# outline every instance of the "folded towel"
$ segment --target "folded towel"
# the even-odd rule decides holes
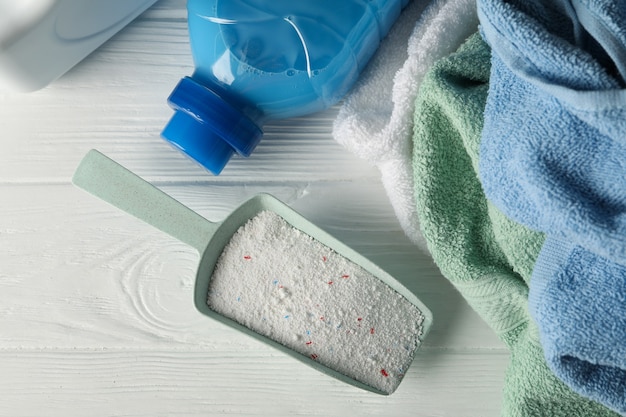
[[[624,320],[626,296],[626,144],[626,73],[626,1],[607,2],[596,0],[524,1],[478,0],[482,32],[493,49],[491,80],[480,152],[480,175],[487,197],[509,216],[530,227],[546,232],[549,237],[536,265],[531,284],[530,312],[537,323],[547,362],[556,375],[576,391],[621,413],[626,413],[626,324]]]
[[[600,65],[610,55],[626,55],[626,36],[620,32],[611,32],[609,23],[616,19],[603,18],[602,1],[572,1],[576,10],[567,10],[569,1],[539,0],[504,1],[500,0],[478,1],[483,34],[494,51],[491,88],[485,112],[485,125],[481,150],[480,174],[487,196],[508,216],[532,228],[578,244],[608,259],[626,264],[626,120],[626,90],[619,89],[624,82],[617,69]],[[579,14],[607,21],[607,25],[589,24],[588,19],[574,20]],[[617,1],[619,11],[626,14],[626,1]],[[593,37],[592,29],[602,28],[602,36]],[[622,28],[626,26],[625,19],[620,21]],[[590,48],[589,53],[578,44]],[[604,48],[599,47],[603,43],[611,44]],[[625,61],[614,66],[626,65]]]
[[[526,306],[528,289],[522,277],[511,269],[530,274],[542,241],[541,236],[533,232],[524,233],[524,229],[508,221],[495,210],[490,210],[476,175],[476,162],[478,158],[478,146],[482,125],[482,119],[488,86],[490,51],[475,34],[457,53],[436,63],[423,82],[416,101],[415,115],[413,161],[416,206],[423,232],[434,260],[444,275],[457,287],[472,306],[504,340],[507,333],[527,322]],[[521,252],[511,252],[517,258],[509,260],[500,245],[508,245],[523,237],[525,243]],[[506,231],[500,235],[502,242],[496,242],[492,216],[497,217],[497,226]]]
[[[478,178],[479,151],[490,69],[490,50],[477,33],[454,54],[436,62],[421,84],[415,106],[413,160],[416,206],[424,236],[434,259],[443,273],[511,349],[511,361],[506,374],[502,415],[520,417],[616,416],[614,412],[575,393],[552,373],[546,364],[535,327],[528,313],[528,283],[544,241],[544,236],[510,220],[486,199]]]
[[[536,265],[529,296],[529,308],[541,332],[540,338],[548,363],[557,376],[579,393],[604,404],[626,416],[626,267],[600,257],[572,243],[550,237],[546,241]]]
[[[415,210],[411,164],[412,119],[414,102],[418,87],[425,73],[435,60],[452,53],[468,36],[476,31],[478,23],[475,0],[437,0],[431,1],[413,0],[405,9],[345,100],[340,109],[334,124],[333,133],[335,139],[353,153],[377,166],[381,172],[382,181],[400,224],[408,237],[419,247],[425,250],[426,245],[421,234]]]

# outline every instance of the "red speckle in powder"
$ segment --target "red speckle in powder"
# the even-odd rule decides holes
[[[329,281],[328,284],[331,285],[335,282],[332,281]]]
[[[326,262],[328,258],[325,256],[322,257],[322,258],[324,262]]]
[[[321,315],[320,320],[324,321],[326,319],[322,316]]]
[[[375,333],[375,329],[373,328],[370,329],[370,334],[374,334]]]
[[[363,320],[360,316],[357,320],[358,322],[359,320],[359,322]]]
[[[381,369],[380,373],[385,377],[388,377],[389,376],[388,372],[384,369]]]
[[[245,255],[244,258],[246,260],[251,260],[251,256],[249,255]]]
[[[311,354],[311,358],[314,360],[316,360],[318,357],[319,356],[315,354]]]
[[[350,276],[346,274],[345,274],[341,276],[343,277],[341,278],[346,279],[350,277]]]

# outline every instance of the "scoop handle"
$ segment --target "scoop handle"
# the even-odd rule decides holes
[[[151,184],[96,150],[91,150],[85,156],[76,170],[72,179],[73,184],[120,209],[193,247],[202,255],[212,236],[219,225],[209,221]]]

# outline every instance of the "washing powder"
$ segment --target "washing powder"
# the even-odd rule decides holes
[[[274,212],[263,211],[251,219],[235,233],[219,258],[210,283],[207,302],[211,309],[261,334],[334,370],[385,393],[391,393],[397,388],[412,361],[414,353],[421,342],[424,316],[416,306],[363,268],[292,226]]]

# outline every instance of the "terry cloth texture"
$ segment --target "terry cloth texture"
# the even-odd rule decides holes
[[[530,310],[541,331],[541,340],[548,363],[558,376],[575,390],[583,395],[600,402],[626,416],[626,267],[598,256],[572,243],[548,237],[540,254],[532,280],[529,299]]]
[[[543,245],[545,236],[510,220],[486,199],[478,177],[479,150],[490,71],[490,49],[476,33],[454,54],[435,63],[422,82],[415,105],[413,163],[416,205],[423,233],[433,258],[443,273],[454,285],[511,350],[511,361],[506,373],[502,415],[506,417],[528,417],[617,416],[613,411],[574,392],[554,375],[547,366],[535,327],[528,313],[528,284],[538,255]]]
[[[482,32],[493,49],[493,67],[481,149],[480,176],[487,195],[506,215],[532,228],[578,244],[608,259],[626,264],[626,108],[626,90],[621,90],[624,80],[617,69],[601,65],[612,48],[626,55],[626,33],[608,31],[612,20],[607,17],[602,38],[594,38],[572,14],[581,12],[583,1],[572,1],[577,11],[567,10],[569,1],[539,0],[523,0],[506,2],[499,0],[480,0],[479,4]],[[626,14],[626,1],[616,1],[620,13]],[[577,44],[595,45],[589,52]],[[599,42],[609,43],[610,49],[597,46]],[[603,11],[599,9],[594,11],[594,18],[599,18]],[[626,31],[626,19],[621,19],[621,27]]]
[[[334,124],[333,133],[335,139],[350,151],[378,167],[381,173],[382,182],[401,226],[409,238],[421,249],[426,250],[426,244],[421,234],[415,210],[411,164],[411,148],[414,101],[423,76],[434,61],[455,51],[465,39],[477,30],[478,24],[475,0],[436,0],[432,1],[414,0],[405,9],[343,103]]]
[[[538,327],[547,362],[556,375],[575,391],[626,415],[626,92],[623,88],[626,78],[626,1],[518,1],[478,0],[478,8],[484,37],[493,48],[491,79],[480,152],[480,174],[487,197],[509,217],[549,235],[532,277],[529,307]]]

